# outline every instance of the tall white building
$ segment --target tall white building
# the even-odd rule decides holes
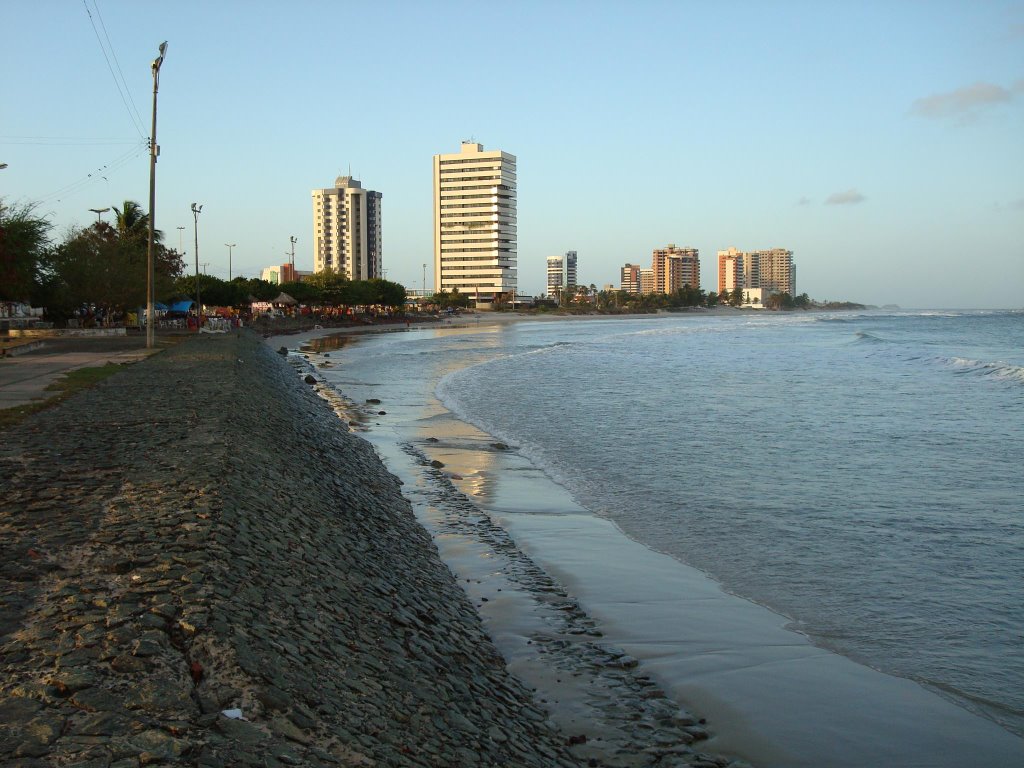
[[[456,289],[482,303],[514,298],[517,285],[516,210],[516,157],[500,150],[485,151],[482,144],[464,141],[458,154],[435,154],[433,160],[434,217],[434,290],[450,292]]]
[[[314,269],[317,273],[329,267],[352,280],[364,280],[382,277],[381,193],[363,189],[359,181],[349,176],[341,176],[336,179],[334,188],[312,190]]]
[[[547,257],[547,294],[552,297],[564,290],[573,291],[577,285],[577,251],[567,251],[564,256]]]

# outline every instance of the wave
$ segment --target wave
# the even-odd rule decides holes
[[[855,343],[884,344],[892,343],[889,340],[871,333],[862,331],[855,332]]]
[[[1003,361],[987,362],[958,357],[938,358],[939,362],[954,369],[955,373],[959,375],[974,375],[988,377],[1002,381],[1024,385],[1024,366],[1018,366]]]

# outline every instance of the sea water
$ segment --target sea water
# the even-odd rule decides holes
[[[451,413],[507,444],[567,490],[590,514],[609,519],[636,542],[704,571],[728,591],[773,609],[816,644],[880,671],[919,682],[1014,733],[1024,730],[1024,312],[888,312],[836,313],[693,315],[654,318],[521,323],[478,329],[443,329],[367,338],[344,350],[335,380],[342,391],[385,393],[392,402],[422,408],[424,382]]]

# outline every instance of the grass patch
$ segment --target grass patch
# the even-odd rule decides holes
[[[29,416],[56,405],[77,392],[90,387],[122,370],[124,365],[113,363],[108,363],[102,366],[82,368],[68,372],[64,377],[47,386],[46,390],[55,393],[48,399],[20,406],[0,410],[0,430],[16,425]]]

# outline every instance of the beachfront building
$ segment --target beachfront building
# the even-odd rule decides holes
[[[620,290],[624,291],[631,294],[641,294],[641,273],[643,269],[639,264],[626,263],[620,270]]]
[[[564,256],[553,256],[547,258],[547,294],[552,297],[560,295],[564,290],[574,294],[577,284],[577,251],[567,251]]]
[[[653,293],[673,294],[685,285],[698,289],[700,285],[700,270],[698,249],[689,247],[681,248],[669,243],[665,248],[654,250],[652,256],[652,268],[654,275]]]
[[[757,251],[759,267],[759,282],[757,286],[771,292],[787,293],[791,296],[796,296],[796,267],[792,260],[793,252],[782,248]]]
[[[655,274],[653,268],[644,268],[640,270],[640,294],[649,294],[655,292]]]
[[[718,250],[718,293],[721,294],[734,291],[738,287],[745,287],[744,279],[743,256],[735,247],[731,247],[727,250]]]
[[[792,260],[793,252],[783,248],[741,252],[732,247],[727,250],[718,252],[718,293],[731,291],[738,287],[749,289],[765,289],[765,298],[774,293],[788,293],[792,296],[796,296],[796,266]]]
[[[517,282],[516,157],[500,150],[485,151],[483,145],[472,141],[463,141],[459,153],[435,155],[433,159],[434,223],[434,286],[436,292],[455,290],[470,295],[479,306],[515,298]]]
[[[329,268],[351,280],[366,280],[383,277],[382,256],[381,205],[382,193],[362,188],[361,183],[350,176],[338,176],[333,188],[312,190],[314,271],[319,272]]]

